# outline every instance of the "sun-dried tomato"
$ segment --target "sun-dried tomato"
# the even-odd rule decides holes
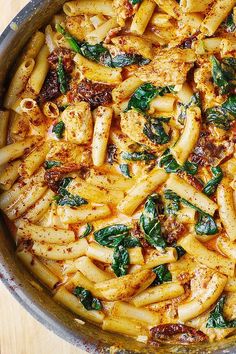
[[[108,85],[99,83],[96,83],[89,80],[83,79],[79,84],[77,88],[77,92],[79,97],[83,100],[89,103],[90,103],[92,109],[94,109],[99,106],[103,104],[106,104],[112,102],[112,97],[111,93],[112,87]]]

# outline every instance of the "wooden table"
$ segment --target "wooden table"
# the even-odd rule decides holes
[[[0,282],[0,354],[85,354],[86,352],[74,347],[58,337],[48,330],[35,320],[17,303]],[[29,0],[0,0],[1,15],[0,28],[0,34],[15,15]]]

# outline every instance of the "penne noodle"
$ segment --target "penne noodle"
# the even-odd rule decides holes
[[[37,142],[39,141],[38,137],[36,136],[31,136],[22,141],[11,144],[1,148],[0,151],[0,165],[2,165],[16,159],[20,157]]]
[[[49,147],[47,143],[43,143],[42,145],[38,146],[37,145],[31,154],[30,154],[24,159],[19,167],[18,171],[20,176],[25,177],[31,177],[34,173],[43,163],[49,150]]]
[[[54,192],[49,189],[48,189],[42,197],[42,198],[37,201],[33,206],[34,207],[30,208],[24,216],[24,219],[27,219],[29,222],[36,223],[39,221],[48,210],[52,202],[54,196],[55,196]]]
[[[62,244],[69,243],[75,241],[75,235],[73,231],[53,228],[48,228],[33,224],[25,221],[22,221],[18,223],[17,236],[20,239],[30,239],[37,242],[43,242],[55,244]]]
[[[106,317],[103,322],[102,327],[103,330],[106,330],[111,332],[120,333],[133,337],[137,337],[142,336],[148,338],[148,331],[144,326],[140,325],[140,322],[129,319],[122,318]]]
[[[112,120],[113,112],[112,108],[99,106],[94,113],[95,119],[95,123],[92,144],[92,157],[94,166],[98,166],[98,167],[103,165],[106,157],[107,150],[107,146],[109,135]]]
[[[80,257],[76,262],[76,268],[85,276],[90,280],[95,283],[105,281],[109,279],[113,278],[113,275],[106,272],[97,267],[88,257]]]
[[[216,243],[219,250],[233,261],[236,262],[236,244],[230,240],[224,235],[220,235],[217,239]]]
[[[167,283],[152,287],[142,292],[131,299],[131,303],[135,305],[136,307],[140,307],[144,306],[158,302],[175,298],[183,294],[184,294],[184,289],[182,285],[181,285],[177,282],[169,282],[171,283]]]
[[[87,0],[81,0],[77,1],[72,1],[66,2],[66,3],[63,7],[63,9],[66,15],[71,16],[76,16],[82,14],[93,15],[98,14],[102,14],[106,16],[109,16],[114,17],[115,15],[111,0],[92,0],[92,1],[88,3]]]
[[[49,69],[49,64],[47,59],[50,53],[48,48],[47,45],[44,45],[37,56],[34,68],[30,77],[27,85],[27,89],[37,95],[40,93],[42,87]]]
[[[175,18],[179,18],[181,16],[181,12],[182,8],[179,5],[177,1],[173,0],[155,0],[156,4],[166,13],[171,16]]]
[[[183,247],[185,251],[195,258],[198,262],[203,264],[212,269],[231,277],[234,275],[235,266],[235,262],[225,257],[220,254],[215,252],[208,249],[198,241],[195,237],[191,235],[187,235],[179,241],[179,245]]]
[[[12,186],[18,177],[19,176],[18,169],[21,164],[21,162],[20,160],[16,160],[12,162],[11,162],[4,166],[4,170],[0,172],[0,189],[5,190],[3,191],[8,191]]]
[[[0,140],[0,148],[4,147],[6,145],[7,141],[7,131],[9,119],[10,112],[8,111],[0,111],[0,133],[1,131]]]
[[[180,321],[187,321],[201,314],[210,308],[211,305],[216,302],[219,297],[224,289],[227,282],[227,277],[219,273],[215,273],[210,280],[207,285],[206,289],[202,289],[201,295],[188,302],[179,305],[178,309],[178,313]]]
[[[58,260],[64,260],[76,258],[85,255],[88,244],[86,240],[84,239],[79,239],[81,240],[70,243],[66,245],[53,245],[48,243],[44,243],[34,242],[34,243],[32,247],[32,252],[38,256],[43,257],[47,259]]]
[[[192,108],[187,109],[186,119],[184,129],[180,137],[177,141],[176,143],[170,150],[173,156],[180,165],[183,165],[186,161],[194,148],[198,140],[200,132],[201,126],[201,112],[200,108],[196,107],[190,107]]]
[[[119,203],[117,207],[119,211],[127,215],[132,215],[139,205],[144,201],[146,197],[154,191],[157,187],[165,182],[168,176],[164,171],[156,167],[147,175],[143,177],[135,183],[135,184],[127,193],[126,197]]]
[[[92,31],[86,36],[89,43],[95,45],[93,44],[97,44],[103,41],[106,37],[108,32],[113,28],[117,27],[117,22],[115,18],[110,18],[110,19],[103,23],[98,27],[94,30]]]
[[[90,169],[90,173],[89,175],[86,179],[86,183],[87,182],[94,185],[98,187],[105,188],[109,190],[122,190],[124,191],[132,187],[132,186],[134,182],[132,180],[119,175],[107,173],[103,174],[95,170]]]
[[[46,102],[43,107],[43,113],[47,118],[54,119],[58,118],[60,114],[58,106],[55,103],[51,102]]]
[[[214,202],[204,194],[196,189],[181,178],[175,175],[171,175],[169,179],[167,180],[166,184],[166,188],[171,190],[178,194],[180,197],[186,199],[186,200],[205,212],[211,215],[213,215],[217,208],[217,204]]]
[[[152,16],[156,6],[156,3],[152,0],[143,0],[138,10],[134,16],[132,22],[130,29],[131,32],[138,35],[142,35],[144,33],[147,26]]]
[[[191,0],[181,0],[180,3],[180,5],[184,12],[204,12],[213,1],[214,0],[200,0],[196,2],[197,1]]]
[[[231,241],[235,241],[236,239],[236,208],[233,193],[233,189],[231,188],[229,180],[226,178],[224,178],[218,187],[217,192],[217,200],[219,207],[219,211],[220,217],[227,233]]]
[[[86,310],[80,301],[64,287],[62,285],[57,291],[54,296],[54,300],[67,308],[82,318],[86,320],[91,321],[97,323],[102,323],[104,318],[104,314],[100,311],[90,310],[91,311]]]
[[[106,205],[94,206],[96,205],[84,205],[86,206],[81,206],[77,209],[68,207],[61,207],[59,206],[57,210],[62,222],[66,224],[71,224],[79,222],[89,222],[94,221],[98,219],[104,218],[110,215],[112,213],[111,212],[110,208]]]
[[[146,258],[145,256],[145,265],[141,268],[144,269],[150,269],[158,266],[158,265],[176,262],[178,258],[177,252],[175,248],[168,247],[165,249],[165,253],[161,254],[155,251],[152,252],[154,253],[150,253]]]
[[[26,46],[26,47],[24,50],[22,57],[20,59],[21,64],[24,60],[30,59],[28,58],[34,59],[36,58],[44,44],[45,40],[45,36],[43,32],[37,31],[32,37]]]
[[[134,76],[131,76],[125,80],[112,90],[112,97],[114,102],[120,102],[127,98],[131,96],[134,92],[142,83],[142,81],[138,78]]]
[[[54,274],[42,263],[34,256],[28,251],[25,249],[22,250],[18,250],[17,253],[18,258],[20,259],[27,268],[36,278],[40,280],[41,283],[51,289],[54,289],[59,282],[61,280]]]

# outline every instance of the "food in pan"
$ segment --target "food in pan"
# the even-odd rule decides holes
[[[82,320],[94,322],[104,330],[115,332],[146,342],[181,343],[188,344],[206,341],[217,341],[234,333],[236,325],[236,283],[235,272],[236,250],[236,156],[235,152],[236,116],[236,13],[235,0],[182,0],[178,2],[174,0],[81,0],[66,2],[62,12],[54,16],[48,25],[33,35],[16,64],[4,101],[4,109],[0,113],[0,185],[1,189],[0,206],[15,238],[17,255],[40,282],[50,289],[55,300],[71,310]]]

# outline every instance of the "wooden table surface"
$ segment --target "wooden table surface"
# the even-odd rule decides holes
[[[5,288],[0,281],[0,354],[85,354],[86,352],[72,346],[49,331],[34,319],[19,305]],[[15,15],[29,0],[0,0],[1,15],[0,26],[0,34]]]

